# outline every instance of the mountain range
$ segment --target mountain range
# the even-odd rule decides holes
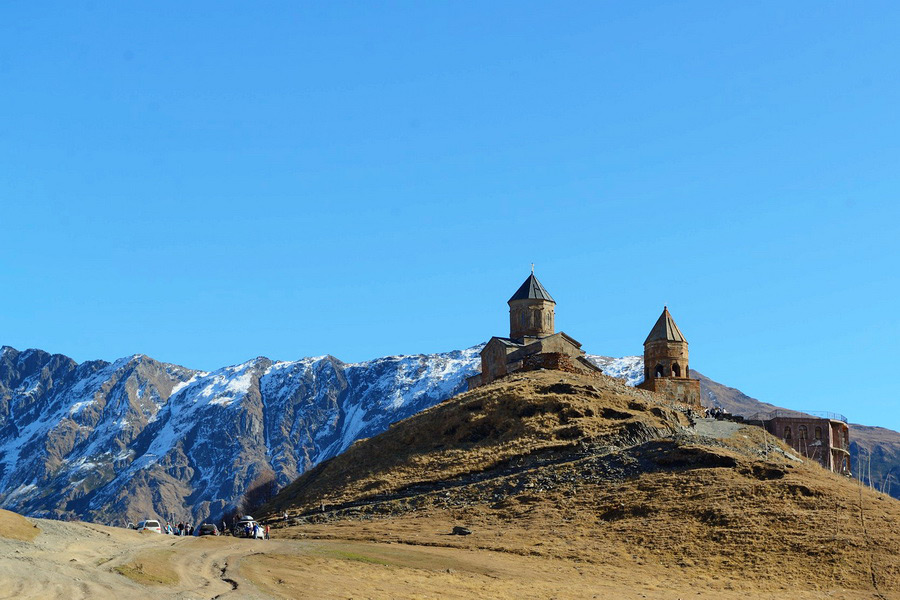
[[[478,371],[480,345],[464,350],[428,355],[392,356],[350,364],[328,355],[284,362],[261,357],[209,372],[163,363],[139,354],[112,362],[94,361],[79,363],[65,356],[37,350],[0,349],[0,507],[33,516],[117,524],[151,515],[174,521],[216,519],[235,507],[254,482],[270,477],[283,487],[312,467],[343,452],[357,440],[379,434],[395,423],[464,391],[466,378]],[[900,498],[900,484],[891,488],[885,483],[900,474],[900,434],[886,429],[852,425],[854,465],[861,464],[874,483]],[[694,372],[706,402],[741,415],[776,409]],[[588,356],[607,374],[634,386],[642,380],[643,358]]]

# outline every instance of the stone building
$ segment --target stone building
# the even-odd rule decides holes
[[[467,379],[470,389],[489,383],[512,372],[542,369],[540,368],[591,374],[600,373],[600,369],[587,360],[579,342],[562,332],[555,333],[555,301],[532,273],[508,301],[510,316],[510,337],[492,337],[481,352],[481,372]]]
[[[770,434],[781,439],[802,456],[818,462],[825,468],[833,472],[849,476],[851,472],[849,445],[849,427],[846,417],[832,413],[823,413],[823,417],[808,414],[783,411],[775,411],[766,418],[753,417],[747,420],[751,423],[759,419]]]
[[[690,373],[688,359],[688,343],[666,307],[665,308],[644,342],[644,381],[637,387],[666,395],[670,400],[701,409],[700,381],[689,378]]]

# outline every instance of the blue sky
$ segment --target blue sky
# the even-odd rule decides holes
[[[770,2],[752,3],[437,3],[16,3],[0,7],[0,344],[64,353],[80,361],[139,353],[206,370],[263,355],[283,360],[330,353],[346,361],[467,347],[508,331],[506,301],[536,262],[537,275],[557,300],[557,325],[597,354],[634,355],[665,303],[691,343],[691,366],[716,380],[783,407],[839,411],[857,422],[900,428],[894,369],[900,350],[897,304],[900,245],[900,48],[898,3]]]

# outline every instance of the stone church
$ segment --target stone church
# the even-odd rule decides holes
[[[508,302],[510,314],[510,337],[492,337],[481,352],[481,372],[467,379],[470,389],[489,383],[512,372],[545,369],[596,375],[601,375],[601,370],[587,359],[579,341],[562,332],[556,333],[554,320],[556,303],[532,272]],[[700,408],[700,386],[698,380],[689,379],[688,344],[666,307],[644,342],[645,379],[638,387],[663,394],[673,401]]]
[[[468,378],[469,389],[489,383],[509,373],[543,368],[572,372],[595,374],[601,373],[600,369],[587,360],[579,342],[563,332],[555,333],[555,301],[532,273],[508,301],[510,313],[510,337],[492,337],[481,352],[481,373]]]

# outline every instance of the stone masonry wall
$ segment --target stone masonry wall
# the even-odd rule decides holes
[[[683,378],[674,378],[664,377],[645,380],[639,387],[662,394],[669,398],[672,401],[700,409],[701,407],[701,397],[700,384],[698,380]]]
[[[583,367],[569,355],[561,353],[540,353],[523,358],[521,371],[528,371],[542,369],[554,370],[572,373],[587,373],[587,369]]]

